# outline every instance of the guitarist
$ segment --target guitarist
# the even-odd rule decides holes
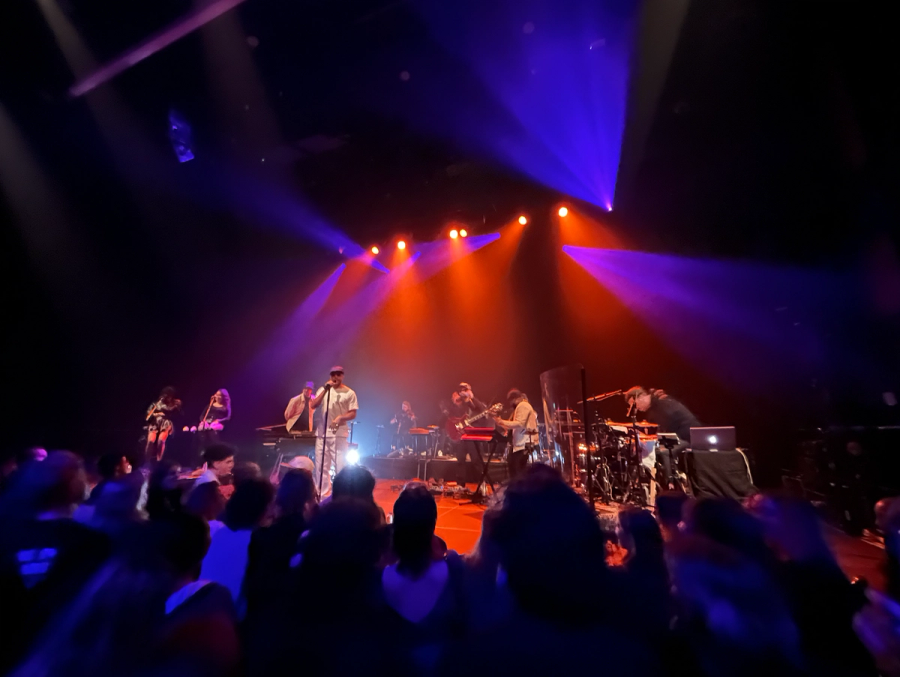
[[[463,419],[482,412],[488,407],[475,396],[470,385],[465,382],[461,382],[456,390],[451,396],[451,403],[449,407],[449,419]],[[481,477],[484,467],[484,460],[474,441],[451,440],[449,446],[451,455],[455,456],[461,465],[457,476],[464,484],[466,476],[465,462],[470,455],[477,477]]]
[[[284,413],[286,424],[287,432],[310,432],[314,430],[314,409],[309,406],[312,400],[312,394],[314,390],[314,382],[308,381],[300,394],[290,400]]]
[[[511,439],[512,448],[508,457],[509,476],[511,480],[523,472],[526,466],[530,452],[539,443],[537,423],[537,414],[524,393],[517,389],[511,389],[507,395],[508,404],[514,410],[511,420],[504,420],[496,416],[494,418],[495,423],[501,428],[512,432]]]

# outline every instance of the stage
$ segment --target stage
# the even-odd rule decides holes
[[[446,542],[448,547],[464,555],[473,552],[480,535],[485,506],[468,504],[468,499],[458,499],[446,496],[435,496],[438,511],[436,534]],[[884,557],[884,550],[866,540],[849,536],[841,531],[826,526],[825,532],[843,570],[849,578],[865,578],[874,588],[883,589],[884,579],[880,567]],[[409,478],[405,480],[395,479],[377,479],[374,499],[388,516],[392,513],[393,505],[406,482],[413,480]],[[606,505],[598,503],[596,508],[602,519],[604,515],[614,518],[619,508],[617,504]],[[475,484],[468,484],[473,490]]]

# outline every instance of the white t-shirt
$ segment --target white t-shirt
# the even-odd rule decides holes
[[[353,390],[343,385],[336,388],[332,388],[330,394],[325,395],[317,411],[321,411],[323,415],[319,418],[316,428],[317,437],[324,437],[324,412],[327,401],[328,404],[328,437],[349,437],[349,428],[346,421],[342,421],[336,433],[331,432],[331,425],[336,417],[358,409],[357,395]],[[324,391],[324,387],[318,389],[317,396]]]
[[[203,484],[213,482],[220,485],[219,479],[216,473],[210,468],[204,471],[201,475],[197,477],[194,483],[192,489]]]

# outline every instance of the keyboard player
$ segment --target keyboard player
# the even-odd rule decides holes
[[[295,433],[310,432],[314,431],[314,420],[315,410],[309,406],[313,398],[314,384],[312,381],[308,381],[300,394],[294,397],[290,400],[284,413],[286,424],[286,428],[289,433]]]

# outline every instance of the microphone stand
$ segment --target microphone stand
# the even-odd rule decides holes
[[[629,471],[628,475],[632,479],[629,483],[629,496],[632,491],[640,488],[640,480],[642,464],[642,452],[640,434],[637,425],[638,408],[635,400],[631,405],[627,416],[631,419],[631,432],[633,451],[631,460],[635,466],[635,472]]]
[[[206,410],[201,418],[199,425],[204,427],[205,428],[204,424],[206,421],[207,416],[211,408],[213,401],[213,399],[211,399],[209,404]]]
[[[323,416],[323,446],[321,463],[320,468],[320,476],[318,482],[318,494],[321,501],[321,494],[324,472],[328,427],[328,414],[330,403],[330,397],[332,386],[329,384],[327,388],[326,399],[326,405]],[[337,453],[336,448],[334,453]]]

